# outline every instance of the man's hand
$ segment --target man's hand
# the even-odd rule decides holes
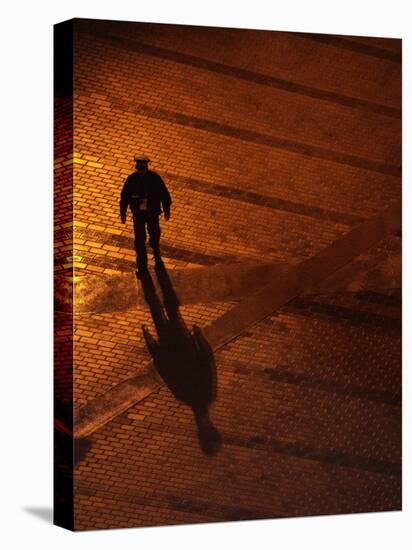
[[[166,221],[168,221],[170,218],[170,213],[165,214],[167,213],[165,213],[164,216]]]

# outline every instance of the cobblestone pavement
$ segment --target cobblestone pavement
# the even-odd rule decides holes
[[[63,403],[71,401],[70,380],[74,373],[75,414],[80,428],[84,417],[89,429],[76,439],[75,484],[75,530],[392,510],[401,509],[401,230],[397,207],[401,196],[400,101],[400,42],[391,40],[215,29],[75,20],[76,67],[73,153],[68,151],[67,125],[73,116],[68,99],[56,99],[55,291],[56,398]],[[119,218],[118,196],[136,150],[146,152],[170,189],[173,199],[171,220],[161,222],[165,272],[140,283],[134,277],[135,258],[131,220],[123,227]],[[236,319],[224,339],[213,331],[224,319]],[[309,266],[301,283],[286,293],[302,266]],[[164,350],[168,351],[173,369],[164,362]],[[74,328],[71,319],[72,291],[74,295]],[[69,214],[73,199],[75,222]],[[75,187],[70,190],[73,166]]]

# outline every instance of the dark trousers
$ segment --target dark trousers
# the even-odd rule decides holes
[[[135,238],[134,242],[136,253],[136,261],[138,270],[147,267],[146,234],[146,228],[149,235],[149,243],[153,250],[153,253],[156,258],[160,257],[160,239],[161,231],[159,223],[159,215],[155,214],[139,213],[134,216],[134,230]]]

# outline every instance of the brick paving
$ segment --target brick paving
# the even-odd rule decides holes
[[[59,402],[70,402],[69,382],[72,375],[70,347],[74,340],[74,391],[76,412],[106,406],[106,397],[134,380],[140,396],[76,442],[74,529],[88,529],[390,510],[401,508],[401,431],[400,232],[394,228],[380,236],[381,225],[371,226],[372,237],[333,273],[333,266],[299,295],[272,308],[262,302],[261,314],[206,358],[212,379],[204,378],[207,406],[199,408],[190,394],[191,374],[187,388],[177,373],[161,371],[164,330],[175,330],[186,358],[195,339],[194,324],[208,336],[208,328],[239,309],[253,293],[284,279],[287,271],[314,259],[400,199],[400,41],[248,31],[174,27],[76,20],[75,135],[73,144],[66,133],[72,116],[67,98],[56,98],[55,212],[56,332],[55,389]],[[163,306],[169,317],[169,325],[156,319],[156,308],[146,300],[133,275],[135,257],[131,221],[124,227],[119,220],[118,195],[138,149],[153,157],[153,168],[163,176],[173,197],[171,220],[161,223],[164,260],[178,304],[163,292]],[[145,378],[148,368],[160,369],[155,385]],[[72,287],[75,293],[75,327],[70,321]],[[162,298],[162,290],[156,281],[155,292]],[[176,363],[184,376],[188,367]]]

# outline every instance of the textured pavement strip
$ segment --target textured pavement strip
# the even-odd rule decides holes
[[[141,490],[134,490],[127,486],[122,492],[114,492],[112,486],[103,483],[93,484],[83,482],[79,479],[76,483],[76,491],[78,495],[85,496],[97,496],[102,499],[111,499],[116,498],[117,501],[123,501],[128,507],[137,505],[142,509],[146,508],[149,501],[152,507],[156,506],[160,510],[165,509],[169,512],[167,516],[170,516],[170,509],[179,511],[186,514],[183,521],[184,523],[188,523],[187,514],[194,517],[199,521],[206,521],[210,522],[218,520],[223,517],[225,521],[235,521],[253,519],[255,510],[253,512],[240,504],[237,506],[232,506],[216,502],[211,502],[207,499],[203,497],[186,497],[183,499],[177,497],[173,492],[169,492],[160,494],[159,491],[146,491],[143,495]],[[272,511],[263,509],[257,513],[259,517],[276,518],[288,517],[286,515],[277,510],[274,516]]]
[[[401,288],[401,258],[400,253],[396,253],[389,257],[383,254],[365,254],[360,256],[311,288],[306,290],[304,294],[332,294],[343,291],[352,292],[357,292],[370,289],[397,288]],[[391,272],[391,276],[387,275]]]
[[[223,301],[241,299],[254,288],[261,286],[286,273],[292,264],[276,263],[234,262],[215,266],[170,270],[169,274],[173,286],[179,298],[180,305],[184,305],[216,300]],[[401,288],[401,255],[395,252],[391,257],[384,253],[363,254],[316,285],[301,292],[305,295],[333,294],[337,292],[356,292],[387,288]],[[76,302],[76,314],[126,311],[134,307],[146,305],[141,288],[137,286],[134,274],[129,272],[109,275],[87,273],[86,276],[77,276],[75,280]],[[68,308],[64,293],[55,295],[62,311]],[[158,287],[157,279],[153,283]]]
[[[269,282],[289,269],[292,264],[276,263],[234,262],[206,267],[198,265],[194,267],[169,270],[166,260],[166,264],[173,287],[179,298],[180,305],[184,305],[216,300],[223,301],[240,299],[253,289]],[[378,289],[401,288],[401,262],[400,251],[397,246],[390,254],[381,252],[368,252],[360,255],[340,269],[311,288],[303,290],[302,295],[333,294],[337,292],[351,293]],[[78,270],[74,283],[76,295],[76,314],[88,313],[123,312],[139,306],[146,306],[141,288],[137,286],[135,276],[129,266],[128,273],[96,274]],[[60,311],[71,311],[72,306],[67,300],[67,290],[62,276],[62,290],[56,285],[55,291],[57,307]],[[158,287],[156,278],[153,283]]]
[[[324,90],[290,81],[262,73],[221,63],[167,48],[146,44],[139,40],[135,40],[97,31],[92,28],[86,28],[79,31],[108,40],[112,46],[137,52],[152,56],[175,61],[181,64],[203,69],[244,80],[315,98],[363,110],[385,114],[391,117],[400,118],[400,110],[381,104]],[[384,51],[383,57],[391,60],[399,58],[398,54],[391,52]],[[372,48],[359,45],[359,49],[363,54],[365,49],[370,52]],[[378,58],[383,56],[377,54]],[[382,50],[378,49],[381,55]]]
[[[315,285],[341,268],[366,251],[375,243],[398,230],[401,224],[401,201],[396,201],[386,209],[359,225],[316,255],[288,269],[284,273],[252,293],[238,305],[205,328],[203,332],[212,349],[216,350],[233,339],[246,328],[253,325],[296,296]],[[80,408],[75,419],[75,437],[87,437],[99,428],[157,389],[163,383],[150,362],[145,374],[132,377],[119,384],[98,398],[92,400]]]
[[[162,240],[162,250],[169,258],[174,259],[184,260],[203,265],[208,265],[230,261],[235,261],[237,257],[228,255],[222,256],[197,252],[194,250],[188,250],[174,245],[166,240]],[[87,228],[76,229],[75,234],[76,239],[82,239],[92,241],[97,241],[101,243],[129,250],[132,256],[135,257],[134,242],[133,236],[115,235],[102,231],[98,231]]]
[[[329,148],[316,145],[310,145],[296,140],[281,138],[260,132],[238,128],[227,124],[222,124],[209,119],[186,115],[177,111],[172,111],[140,103],[123,100],[107,94],[106,101],[114,106],[118,110],[180,125],[184,127],[193,128],[206,131],[210,133],[233,138],[260,145],[265,145],[279,150],[283,150],[298,154],[366,170],[396,177],[400,176],[400,166],[379,161],[347,153],[341,153]],[[93,100],[91,95],[82,90],[83,99]]]
[[[235,262],[229,264],[188,269],[168,270],[172,285],[179,299],[180,305],[194,304],[199,302],[224,301],[240,299],[253,289],[271,281],[275,277],[282,276],[291,264],[273,263]],[[136,283],[136,278],[134,272],[109,276],[105,275],[96,275],[76,276],[74,286],[76,298],[76,314],[86,313],[123,312],[135,307],[147,307],[141,288]],[[65,295],[63,291],[57,298],[60,310],[71,310],[71,305],[65,302]],[[154,277],[155,287],[159,290],[159,284]]]
[[[186,189],[198,191],[204,193],[232,199],[249,204],[254,204],[277,210],[282,210],[287,212],[296,213],[302,216],[327,219],[331,221],[347,225],[355,225],[365,221],[364,217],[311,205],[304,204],[297,202],[255,192],[239,188],[234,186],[230,186],[200,179],[181,176],[170,172],[165,172],[164,176],[169,180],[181,185]]]
[[[299,296],[290,301],[289,306],[289,311],[301,313],[305,315],[308,309],[312,312],[329,317],[333,317],[343,319],[348,319],[358,323],[365,322],[390,329],[398,330],[400,327],[400,320],[401,314],[399,306],[393,307],[380,304],[377,312],[376,304],[370,304],[367,300],[361,301],[349,293],[345,294],[341,293],[336,301],[333,296],[328,295],[314,296]],[[344,303],[342,306],[341,301],[344,296]]]
[[[317,284],[322,280],[347,264],[378,241],[391,234],[399,228],[401,222],[400,209],[400,201],[396,201],[389,207],[358,226],[314,256],[290,268],[284,276],[263,286],[251,294],[236,307],[216,320],[213,324],[205,328],[204,333],[211,346],[215,349],[226,343],[246,328],[254,324],[299,294]]]

